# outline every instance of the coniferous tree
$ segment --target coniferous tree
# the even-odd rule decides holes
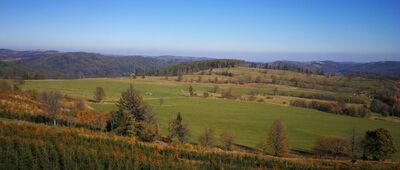
[[[134,119],[131,115],[124,111],[120,109],[112,113],[112,117],[111,118],[107,123],[106,129],[109,131],[112,131],[119,135],[130,136],[136,135],[135,134],[135,128],[134,123],[135,125]]]
[[[189,130],[186,124],[183,124],[181,115],[178,112],[177,118],[174,120],[170,122],[168,130],[169,130],[169,138],[173,138],[176,137],[181,144],[184,144],[188,139],[189,134]]]
[[[109,121],[107,129],[112,130],[118,128],[117,133],[123,135],[135,135],[140,139],[144,141],[154,141],[157,137],[159,133],[158,121],[155,116],[153,112],[144,102],[138,91],[134,88],[131,84],[128,89],[122,93],[119,101],[117,102],[118,112],[114,113],[112,119]]]

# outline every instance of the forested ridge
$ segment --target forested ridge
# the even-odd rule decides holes
[[[158,75],[176,76],[177,75],[192,74],[196,72],[216,68],[231,68],[235,67],[246,64],[243,60],[225,59],[214,59],[212,60],[198,61],[188,62],[165,68],[164,68],[157,72]]]
[[[205,60],[208,58],[181,57],[167,56],[162,56],[154,57],[137,55],[133,56],[120,56],[106,55],[97,53],[79,52],[38,51],[18,51],[2,49],[0,51],[0,60],[2,67],[0,67],[0,77],[5,78],[43,79],[49,78],[54,79],[88,78],[89,77],[105,77],[126,76],[132,74],[136,74],[138,75],[151,73],[165,67],[174,65],[185,62],[196,60]]]

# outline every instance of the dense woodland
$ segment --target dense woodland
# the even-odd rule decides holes
[[[214,60],[196,61],[180,64],[173,66],[161,69],[158,73],[158,75],[171,76],[190,74],[204,70],[216,68],[231,68],[239,66],[244,64],[244,61],[240,60],[226,59],[216,59]]]
[[[163,57],[128,56],[116,56],[104,55],[96,53],[78,52],[37,51],[22,51],[0,50],[0,77],[5,78],[43,79],[51,78],[52,79],[70,79],[79,78],[102,77],[126,76],[134,73],[137,74],[143,74],[153,72],[165,67],[174,65],[196,59],[197,58]]]

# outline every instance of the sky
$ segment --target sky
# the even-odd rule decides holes
[[[97,52],[107,54],[136,55],[172,55],[206,57],[223,58],[234,58],[257,61],[293,60],[300,61],[323,60],[362,62],[390,60],[400,62],[400,0],[259,0],[184,0],[180,1],[168,0],[161,1],[145,0],[138,1],[130,0],[125,1],[117,0],[83,0],[79,1],[69,0],[0,0],[0,48],[5,48],[19,50],[38,50],[80,51]]]

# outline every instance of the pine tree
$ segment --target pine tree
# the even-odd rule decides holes
[[[181,113],[178,113],[177,118],[174,120],[170,122],[168,130],[169,130],[169,138],[173,139],[172,138],[176,137],[181,144],[183,144],[187,141],[189,133],[189,129],[188,129],[187,125],[182,123],[182,118],[180,114]]]
[[[114,113],[112,117],[107,124],[107,129],[112,131],[116,131],[117,134],[124,135],[135,135],[140,139],[144,141],[152,141],[156,139],[159,133],[158,121],[155,116],[154,112],[145,104],[142,97],[140,96],[138,91],[134,88],[131,84],[128,89],[122,93],[120,99],[117,104],[118,111]]]
[[[119,135],[130,136],[134,136],[135,134],[135,126],[134,118],[129,114],[120,109],[119,110],[112,113],[112,115],[111,119],[107,122],[107,127],[105,128],[109,131],[112,131]]]

